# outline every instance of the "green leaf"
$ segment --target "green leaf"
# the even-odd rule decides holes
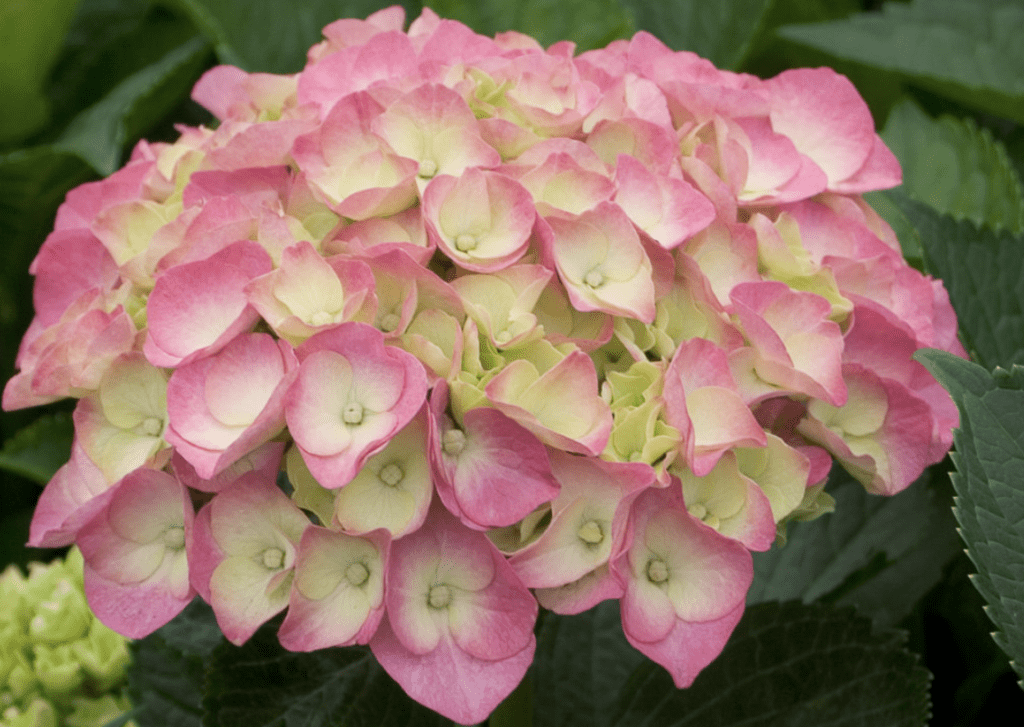
[[[1024,125],[1018,125],[1004,140],[1009,157],[1017,172],[1019,178],[1024,179]]]
[[[4,51],[0,56],[0,73],[4,86],[4,111],[0,116],[0,144],[20,141],[46,125],[50,114],[49,102],[44,92],[44,83],[61,47],[61,42],[68,30],[78,0],[35,0],[35,2],[7,2],[0,5],[0,46]]]
[[[891,192],[890,196],[917,228],[924,251],[927,271],[943,280],[959,322],[961,340],[974,359],[987,368],[1024,362],[1024,236],[981,228],[968,221],[957,221],[897,192]]]
[[[64,414],[44,416],[6,441],[0,453],[0,469],[4,469],[45,485],[63,464],[69,460],[74,431],[70,415]]]
[[[212,609],[197,596],[181,613],[156,632],[166,644],[184,653],[196,655],[205,660],[211,657],[215,648],[223,644],[227,643],[217,623]]]
[[[155,63],[193,37],[198,30],[188,19],[148,0],[81,0],[59,58],[51,75],[48,92],[54,111],[54,122],[60,130],[76,115],[102,98],[133,74]]]
[[[323,727],[338,725],[349,727],[423,727],[433,725],[451,726],[453,722],[411,700],[377,663],[367,647],[330,648],[306,653],[287,652],[279,645],[276,635],[278,620],[262,627],[241,648],[225,643],[214,651],[207,677],[208,692],[203,704],[206,710],[205,725],[220,727]]]
[[[637,29],[646,30],[655,35],[673,49],[693,51],[721,68],[737,69],[750,51],[774,0],[722,0],[710,3],[702,0],[675,0],[671,2],[656,2],[644,0],[626,0],[635,15]]]
[[[950,475],[957,495],[955,512],[968,553],[978,570],[972,581],[988,604],[987,613],[999,630],[992,637],[1006,653],[1024,688],[1024,367],[1014,366],[1011,370],[997,369],[993,375],[980,366],[941,351],[928,350],[917,353],[917,357],[950,392],[960,411],[960,427],[954,434],[956,471]]]
[[[748,609],[719,658],[706,668],[689,689],[675,689],[668,672],[650,662],[638,668],[621,694],[615,725],[626,727],[776,727],[780,726],[805,727],[924,727],[929,713],[928,684],[931,676],[918,663],[918,657],[903,648],[903,633],[873,629],[870,620],[846,609],[792,602],[784,604],[766,603]]]
[[[136,722],[141,727],[201,727],[203,711],[202,704],[205,666],[215,647],[224,641],[210,608],[197,597],[175,619],[143,639],[130,645],[133,657],[128,673],[130,697],[137,711]]]
[[[925,476],[899,494],[887,498],[871,494],[837,466],[831,474],[839,480],[827,490],[836,500],[835,511],[812,521],[790,524],[787,544],[762,553],[753,553],[755,577],[747,598],[748,604],[799,599],[807,603],[820,600],[835,604],[856,606],[858,611],[874,618],[877,624],[889,626],[898,623],[942,577],[942,569],[960,550],[948,501]]]
[[[572,616],[562,616],[548,612],[543,614],[538,635],[537,651],[529,676],[533,681],[534,703],[533,724],[537,727],[561,727],[567,725],[583,725],[594,726],[607,724],[619,693],[630,675],[646,658],[633,648],[622,633],[618,602],[613,600],[604,602],[584,613]]]
[[[786,26],[779,30],[780,35],[841,58],[900,73],[910,81],[932,92],[998,116],[1024,122],[1024,46],[1020,42],[1020,30],[1024,25],[1024,5],[1017,0],[915,0],[909,3],[886,2],[881,12],[864,13],[842,21]]]
[[[778,37],[774,30],[784,25],[800,23],[820,22],[844,18],[861,10],[861,3],[857,0],[788,0],[784,2],[772,2],[763,22],[762,32],[757,36],[747,61],[768,52],[775,53],[798,48],[804,53],[814,53],[802,46],[798,46]],[[801,64],[783,64],[782,67],[795,67]],[[774,70],[769,75],[773,75],[779,71]],[[781,46],[789,46],[786,50]]]
[[[112,174],[120,164],[125,146],[136,136],[178,104],[200,74],[209,48],[201,37],[195,36],[153,64],[142,69],[121,82],[104,98],[75,117],[61,136],[54,144],[54,148],[75,153],[102,175]]]
[[[631,16],[620,0],[522,0],[515,2],[504,0],[428,0],[424,3],[444,18],[459,20],[477,32],[486,35],[513,30],[532,36],[545,46],[564,40],[576,42],[578,52],[603,47],[615,39],[630,37],[634,31]]]
[[[1002,144],[995,140],[987,129],[979,129],[972,119],[961,120],[948,116],[933,120],[912,101],[906,99],[891,110],[882,138],[899,159],[903,169],[905,192],[915,199],[926,203],[938,211],[959,218],[967,218],[977,223],[1018,232],[1024,231],[1024,192],[1019,178]]]
[[[328,24],[343,17],[363,18],[381,8],[400,3],[383,0],[306,0],[298,4],[292,0],[265,0],[259,4],[258,22],[253,16],[253,3],[249,0],[175,0],[213,44],[221,62],[237,66],[251,72],[296,73],[304,68],[307,50],[322,39],[321,29]]]

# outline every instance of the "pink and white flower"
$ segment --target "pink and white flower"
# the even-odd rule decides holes
[[[700,671],[718,655],[743,612],[745,595],[754,575],[750,552],[738,542],[724,537],[686,512],[679,490],[671,489],[647,489],[636,499],[629,517],[627,543],[611,562],[611,572],[624,588],[621,604],[624,633],[632,645],[650,658],[666,667],[678,687],[689,686]],[[702,644],[700,649],[690,648],[693,643]]]
[[[172,619],[191,601],[196,592],[190,584],[186,547],[186,531],[192,527],[194,512],[187,490],[171,476],[159,471],[143,468],[130,473],[113,488],[103,508],[78,533],[76,539],[85,560],[85,592],[92,610],[106,625],[131,638],[142,638]]]
[[[167,440],[194,468],[200,478],[211,479],[246,454],[278,434],[284,427],[284,397],[297,372],[298,362],[292,349],[285,341],[276,341],[266,334],[244,334],[235,338],[219,353],[176,368],[167,385],[168,425],[165,434]]]
[[[506,560],[483,534],[468,530],[436,503],[422,529],[392,544],[386,598],[387,614],[369,645],[381,665],[415,700],[462,724],[471,724],[484,719],[519,684],[532,660],[536,644],[533,631],[538,605]]]
[[[311,524],[304,514],[273,483],[251,471],[220,492],[197,513],[188,543],[189,549],[190,580],[196,590],[213,608],[219,626],[229,640],[239,645],[248,640],[258,627],[288,605],[296,560],[296,555],[303,533]]]
[[[346,323],[308,339],[296,352],[301,363],[297,375],[286,396],[285,415],[289,429],[310,470],[319,482],[329,488],[339,487],[350,481],[369,456],[411,420],[426,399],[427,383],[423,367],[413,356],[397,348],[384,345],[383,334],[366,324]]]

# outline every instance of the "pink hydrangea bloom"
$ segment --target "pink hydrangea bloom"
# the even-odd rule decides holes
[[[91,606],[111,627],[139,637],[172,618],[195,593],[211,604],[225,636],[237,645],[286,608],[278,639],[293,651],[364,643],[411,697],[459,723],[481,722],[519,683],[533,659],[538,608],[571,614],[619,598],[625,637],[685,687],[718,655],[741,616],[752,573],[750,552],[772,548],[776,531],[837,461],[874,493],[898,493],[948,451],[958,411],[912,354],[925,345],[963,354],[945,289],[905,264],[894,233],[859,195],[900,183],[900,166],[875,132],[868,108],[848,79],[826,68],[792,70],[766,80],[721,71],[692,53],[674,52],[647,32],[577,56],[567,41],[547,48],[517,32],[486,38],[427,9],[407,27],[398,6],[330,24],[300,73],[278,77],[221,65],[202,76],[192,95],[219,120],[215,129],[183,127],[175,143],[139,143],[123,170],[70,191],[33,265],[35,314],[2,397],[6,410],[76,397],[74,452],[42,493],[29,533],[34,547],[82,546]]]

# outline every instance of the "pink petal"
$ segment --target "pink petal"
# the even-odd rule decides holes
[[[384,612],[384,583],[390,540],[386,534],[379,530],[362,539],[313,526],[303,533],[296,562],[296,576],[289,603],[289,610],[279,631],[281,646],[294,651],[303,651],[368,642],[375,632]]]
[[[742,616],[745,604],[741,602],[732,611],[713,621],[696,623],[677,621],[669,633],[660,640],[652,642],[640,640],[634,637],[624,628],[627,640],[639,651],[668,670],[678,688],[688,688],[702,670],[718,657]]]
[[[845,77],[827,68],[787,70],[763,84],[772,97],[771,123],[774,130],[791,138],[798,150],[812,159],[827,175],[830,186],[843,181],[856,174],[868,158],[875,144],[874,123],[867,105],[851,82]]]
[[[272,269],[271,257],[256,243],[245,241],[231,245],[205,260],[174,267],[159,278],[147,301],[148,334],[144,348],[147,357],[155,366],[172,367],[218,350],[257,321],[258,315],[248,304],[243,288],[249,280]]]
[[[423,655],[417,655],[407,650],[396,637],[387,618],[384,618],[369,645],[379,663],[413,699],[460,724],[474,724],[484,721],[498,705],[512,692],[522,679],[533,659],[536,643],[531,633],[528,645],[510,657],[495,661],[478,659],[462,651],[448,635],[437,648]]]
[[[464,520],[468,519],[470,527],[482,529],[509,525],[523,518],[539,505],[552,499],[558,493],[558,485],[551,474],[546,450],[534,435],[498,410],[478,407],[464,414],[465,446],[457,456],[443,455],[445,473],[451,484]]]
[[[61,467],[47,485],[39,497],[30,526],[28,545],[32,547],[62,547],[74,542],[78,530],[98,512],[105,508],[113,493],[112,485],[77,443],[72,448],[70,460]]]

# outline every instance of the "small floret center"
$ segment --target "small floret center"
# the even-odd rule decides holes
[[[456,429],[450,429],[443,434],[442,441],[442,446],[445,453],[451,456],[458,456],[463,450],[466,443],[466,437],[463,431]]]
[[[310,324],[317,327],[327,325],[334,322],[334,316],[326,311],[318,311],[311,316],[310,320]]]
[[[595,545],[601,543],[604,538],[604,533],[600,523],[595,520],[589,520],[578,529],[577,534],[580,540],[590,545]]]
[[[269,570],[278,570],[282,568],[284,564],[285,556],[284,552],[280,548],[272,547],[262,551],[261,558],[263,566]]]
[[[163,428],[163,424],[162,420],[156,417],[147,417],[141,424],[142,431],[145,435],[155,437],[160,435]]]
[[[455,238],[455,246],[459,251],[466,252],[470,251],[476,248],[478,244],[476,237],[467,233],[462,233]]]
[[[162,541],[166,548],[174,550],[179,550],[183,548],[185,544],[185,536],[183,526],[173,525],[165,530],[162,535]]]
[[[688,512],[694,517],[702,521],[706,516],[708,512],[706,507],[700,503],[694,503],[688,507]]]
[[[431,608],[438,609],[445,608],[450,605],[452,599],[452,595],[450,587],[443,584],[431,586],[428,596],[428,603]]]
[[[400,323],[400,316],[394,312],[390,312],[383,316],[380,323],[381,327],[384,332],[391,332],[396,330]]]
[[[354,425],[362,423],[364,412],[362,405],[357,402],[351,402],[345,406],[342,416],[344,423]]]
[[[393,487],[399,484],[402,480],[404,476],[404,472],[398,464],[394,463],[390,463],[381,469],[378,476],[380,480],[389,486]]]
[[[587,286],[593,289],[601,287],[605,283],[605,278],[602,272],[599,269],[595,268],[586,273],[583,281]]]
[[[438,170],[438,164],[432,159],[424,159],[419,163],[418,170],[418,176],[427,179],[434,177]]]
[[[369,578],[370,573],[367,567],[362,563],[358,562],[354,562],[347,567],[345,573],[346,580],[353,586],[362,586]]]
[[[648,579],[651,583],[658,584],[665,583],[669,578],[669,572],[668,567],[664,560],[657,558],[653,558],[648,562],[646,570]]]

